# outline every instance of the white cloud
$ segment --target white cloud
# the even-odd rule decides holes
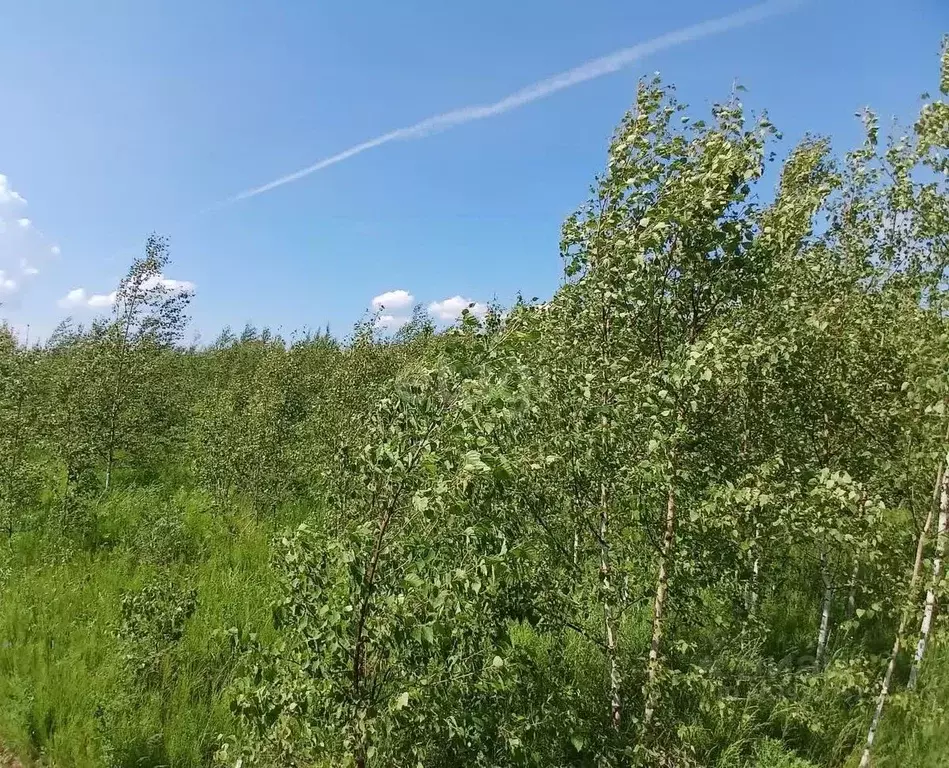
[[[161,282],[164,287],[172,291],[191,291],[195,290],[196,286],[192,281],[169,279],[164,277]]]
[[[484,317],[488,309],[486,305],[463,297],[458,295],[430,303],[428,307],[429,313],[435,318],[442,321],[450,322],[459,318],[465,309],[470,307],[471,313],[477,317]]]
[[[59,245],[53,245],[50,249],[50,253],[54,256],[58,256],[61,254],[61,250]]]
[[[96,309],[112,307],[117,299],[117,290],[109,293],[89,294],[81,287],[72,290],[64,297],[58,301],[59,306],[65,308],[82,308],[86,307]],[[158,276],[145,281],[142,285],[143,290],[148,290],[160,286],[171,292],[180,292],[191,291],[195,290],[195,284],[190,281],[167,278],[162,275]]]
[[[77,288],[68,292],[67,295],[58,301],[59,306],[66,308],[76,307],[86,303],[86,291],[82,288]]]
[[[0,290],[9,293],[19,289],[26,289],[28,281],[43,271],[50,256],[58,253],[58,247],[52,244],[32,219],[25,215],[26,199],[13,188],[8,177],[0,173],[0,275],[3,275]],[[17,275],[15,281],[10,275]]]
[[[142,289],[147,291],[159,286],[171,292],[189,292],[194,290],[196,286],[193,282],[184,280],[178,280],[167,278],[160,274],[157,277],[148,279],[142,283]]]
[[[74,308],[83,307],[100,308],[112,306],[115,301],[116,295],[114,291],[108,294],[96,294],[88,295],[84,288],[79,287],[72,290],[58,302],[59,306],[66,308]]]
[[[401,289],[397,289],[382,293],[371,300],[372,307],[377,310],[382,308],[395,311],[410,307],[414,301],[414,296],[406,290]]]
[[[15,203],[26,204],[26,200],[18,193],[10,187],[8,179],[4,174],[0,174],[0,204],[7,203]]]
[[[411,317],[399,315],[383,314],[378,317],[376,322],[380,327],[391,330],[396,330],[406,324],[410,319]]]
[[[115,303],[117,293],[114,291],[108,294],[94,294],[90,296],[87,302],[88,306],[95,308],[110,307]]]

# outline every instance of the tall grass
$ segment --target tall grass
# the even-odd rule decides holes
[[[115,493],[94,510],[85,542],[50,537],[16,536],[3,544],[7,558],[0,595],[0,743],[26,758],[61,766],[194,766],[208,763],[220,733],[232,733],[235,727],[224,692],[236,663],[223,630],[231,627],[268,637],[273,631],[270,616],[269,530],[249,516],[213,516],[201,495],[180,492],[169,498],[161,487]],[[163,659],[157,678],[145,685],[129,671],[127,642],[120,633],[122,597],[149,583],[185,581],[197,590],[196,608],[173,652]]]
[[[949,764],[949,645],[943,635],[942,641],[929,649],[920,679],[921,683],[912,696],[901,694],[892,700],[878,735],[878,745],[874,764],[875,768],[946,768]]]

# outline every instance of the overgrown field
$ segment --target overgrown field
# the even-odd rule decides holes
[[[65,323],[43,343],[28,345],[3,328],[0,347],[0,747],[30,766],[708,766],[746,768],[949,766],[949,670],[943,561],[949,526],[949,284],[949,103],[926,98],[912,127],[886,141],[868,112],[864,145],[838,156],[822,138],[809,137],[783,158],[776,190],[761,181],[775,160],[776,129],[764,118],[749,117],[736,96],[695,120],[658,80],[643,82],[584,204],[563,226],[564,282],[553,298],[464,316],[452,330],[434,329],[422,309],[395,335],[384,335],[371,317],[343,341],[323,332],[285,339],[250,328],[200,348],[182,345],[191,295],[162,279],[169,248],[154,236],[116,291],[112,314],[85,328]],[[949,95],[949,51],[943,51],[940,92]]]

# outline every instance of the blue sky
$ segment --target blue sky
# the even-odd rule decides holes
[[[619,71],[573,85],[506,111],[419,138],[391,141],[264,193],[219,206],[223,201],[393,130],[469,105],[490,104],[545,78],[688,26],[747,9],[748,1],[482,0],[476,3],[366,0],[362,3],[218,0],[37,0],[0,2],[0,219],[0,315],[42,337],[66,314],[88,320],[112,289],[150,230],[170,236],[173,262],[166,277],[196,284],[192,324],[207,342],[226,324],[239,328],[247,321],[285,331],[326,325],[343,335],[381,293],[403,289],[424,305],[453,297],[510,302],[516,294],[547,297],[560,283],[559,224],[585,197],[592,177],[602,166],[610,132],[632,100],[637,77],[659,70],[697,114],[728,94],[735,79],[747,86],[746,105],[767,110],[786,138],[775,147],[783,154],[806,130],[831,136],[838,151],[860,140],[855,111],[866,104],[888,116],[913,117],[919,92],[937,90],[939,40],[949,29],[949,4],[944,0],[810,0],[750,24],[656,51]],[[82,288],[69,308],[60,305],[69,292]]]

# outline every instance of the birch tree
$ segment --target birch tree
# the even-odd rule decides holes
[[[180,338],[187,322],[186,310],[192,296],[191,285],[166,278],[164,272],[170,260],[167,240],[152,234],[145,243],[145,255],[134,261],[111,298],[113,307],[112,318],[102,335],[101,372],[102,400],[105,411],[103,442],[105,490],[110,489],[118,451],[132,447],[136,441],[138,411],[146,410],[162,400],[161,386],[154,377],[158,357]]]

